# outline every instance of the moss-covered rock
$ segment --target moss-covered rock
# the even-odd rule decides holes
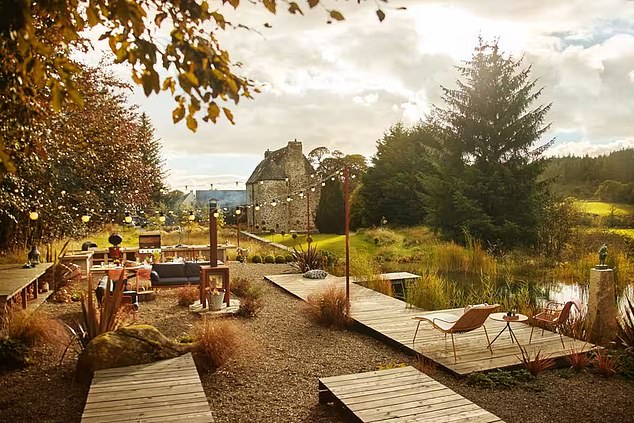
[[[77,368],[77,380],[89,383],[95,370],[143,364],[176,357],[192,350],[193,344],[180,344],[170,340],[154,327],[149,325],[133,325],[102,334],[93,339],[79,357]]]

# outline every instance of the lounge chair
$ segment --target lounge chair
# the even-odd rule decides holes
[[[545,326],[548,326],[559,333],[562,345],[565,349],[561,328],[565,322],[569,319],[571,310],[574,305],[579,312],[581,309],[580,305],[576,299],[565,303],[561,303],[552,301],[547,303],[543,310],[539,313],[533,316],[532,319],[542,324],[542,337],[544,333]],[[535,326],[532,326],[529,341],[529,345],[531,342]]]
[[[452,346],[453,348],[454,360],[457,361],[457,356],[453,334],[469,332],[482,327],[484,330],[487,341],[488,348],[491,349],[488,334],[484,324],[491,313],[498,309],[499,304],[490,305],[482,304],[481,305],[467,306],[464,313],[460,316],[446,313],[433,313],[414,317],[412,318],[419,321],[413,339],[413,345],[421,322],[426,321],[432,324],[434,328],[444,333],[446,338],[447,333],[451,334]]]

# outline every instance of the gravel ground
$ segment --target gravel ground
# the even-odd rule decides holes
[[[380,367],[390,367],[400,363],[413,364],[413,358],[369,336],[353,331],[335,331],[315,325],[307,316],[304,302],[261,280],[264,275],[291,272],[291,267],[284,265],[256,265],[231,263],[232,275],[249,277],[263,285],[265,306],[255,319],[236,319],[244,330],[247,343],[243,350],[217,372],[201,374],[201,380],[217,422],[347,422],[345,412],[336,406],[318,404],[317,378],[321,377],[375,370]],[[606,379],[589,372],[566,378],[557,370],[545,372],[535,382],[509,389],[488,389],[475,387],[440,370],[431,372],[431,376],[508,422],[634,422],[634,383],[616,378]],[[87,387],[73,383],[76,353],[72,352],[59,365],[59,354],[43,347],[35,351],[33,364],[25,369],[1,374],[0,379],[0,422],[79,422],[87,393]],[[153,324],[167,336],[174,339],[187,332],[199,318],[177,305],[174,290],[161,290],[156,302],[142,303],[137,322]],[[67,320],[80,311],[77,303],[61,304],[45,303],[39,310]]]

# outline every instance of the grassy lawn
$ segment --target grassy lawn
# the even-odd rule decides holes
[[[616,233],[630,237],[630,238],[634,239],[634,228],[630,228],[626,229],[612,229],[609,231]]]
[[[614,203],[610,203],[598,201],[592,201],[580,200],[576,202],[576,204],[582,212],[596,215],[605,216],[610,215],[614,207],[614,214],[619,215],[634,214],[634,205],[628,204]]]
[[[345,235],[329,234],[312,234],[313,245],[316,245],[319,250],[327,250],[340,257],[345,256]],[[307,244],[305,235],[298,235],[297,240],[288,235],[274,234],[262,236],[272,241],[278,243],[291,247],[295,246],[306,250]],[[368,241],[366,237],[357,236],[355,233],[350,233],[350,248],[359,251],[363,251],[373,255],[376,250],[375,245]]]

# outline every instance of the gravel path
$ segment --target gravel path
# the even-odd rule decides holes
[[[413,364],[413,358],[369,336],[353,331],[335,331],[315,325],[307,316],[304,302],[261,280],[264,275],[291,272],[291,267],[284,265],[231,264],[232,276],[246,276],[263,286],[265,306],[255,319],[235,319],[243,329],[248,342],[244,349],[219,370],[213,373],[201,373],[201,380],[217,422],[346,422],[347,416],[339,407],[319,404],[317,378],[321,377],[375,370],[380,367],[390,367],[400,363]],[[634,383],[616,378],[606,379],[589,372],[564,379],[560,371],[547,371],[530,384],[509,389],[489,389],[474,387],[438,369],[431,376],[508,422],[634,422]],[[59,356],[46,349],[36,351],[35,364],[23,370],[6,373],[0,376],[0,422],[79,422],[88,388],[73,383],[76,356],[73,352],[58,366]],[[199,318],[178,305],[174,290],[161,290],[156,301],[142,304],[137,322],[153,324],[167,336],[175,339],[189,331]],[[80,311],[78,304],[45,304],[39,310],[67,320]]]

